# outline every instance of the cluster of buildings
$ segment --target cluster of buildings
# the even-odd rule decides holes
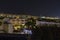
[[[31,18],[37,19],[39,17],[35,16],[27,15],[22,15],[12,14],[8,14],[0,13],[0,20],[1,24],[0,27],[1,34],[3,32],[10,33],[16,33],[16,32],[21,30],[19,29],[26,28],[28,27],[24,25],[26,24],[25,23],[27,22],[27,19],[33,17]],[[24,26],[24,27],[23,28],[23,26]],[[2,30],[3,30],[4,31],[2,31]]]
[[[4,13],[0,13],[0,33],[17,33],[17,31],[19,31],[20,32],[20,30],[22,30],[22,28],[27,28],[27,26],[25,26],[25,24],[27,21],[28,18],[31,18],[31,17],[34,18],[36,20],[36,26],[38,25],[38,26],[42,25],[42,26],[46,24],[49,26],[50,25],[53,24],[53,25],[56,24],[59,27],[60,26],[60,23],[59,22],[57,23],[56,22],[53,22],[54,20],[59,21],[59,18],[56,17],[54,19],[53,17],[39,17],[39,16],[32,16],[32,15],[21,15],[19,14],[18,16],[17,14],[8,14],[6,13],[4,14]],[[53,21],[50,21],[49,22],[47,20],[53,20]],[[43,20],[40,20],[43,19]],[[18,30],[16,31],[16,30]],[[46,20],[45,20],[46,19]],[[23,27],[24,26],[24,27]]]

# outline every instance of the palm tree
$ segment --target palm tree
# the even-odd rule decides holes
[[[25,25],[29,27],[35,27],[36,23],[36,20],[33,18],[28,18],[26,24]]]

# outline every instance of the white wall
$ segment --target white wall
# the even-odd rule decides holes
[[[9,23],[8,29],[8,33],[13,33],[13,26],[10,24]]]
[[[59,25],[60,23],[49,22],[41,21],[36,21],[36,25],[45,24],[55,24]]]

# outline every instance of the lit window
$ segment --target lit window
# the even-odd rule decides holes
[[[16,18],[19,18],[19,16],[16,16]]]
[[[17,27],[14,27],[15,30],[17,30]]]
[[[0,14],[2,17],[3,15],[4,14]]]
[[[21,24],[24,26],[26,24]]]
[[[22,28],[19,26],[17,26],[17,28]]]
[[[24,26],[24,28],[27,28],[27,26]]]

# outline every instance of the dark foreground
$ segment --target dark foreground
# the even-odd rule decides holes
[[[34,30],[32,40],[60,40],[60,27],[42,27]]]
[[[32,29],[33,31],[33,33],[31,37],[31,40],[60,40],[60,27],[43,27],[36,29]],[[27,37],[26,33],[25,35],[17,34],[8,34],[4,33],[6,34],[0,34],[0,40],[28,40]]]
[[[9,34],[3,33],[1,34],[0,35],[0,40],[27,40],[26,36],[28,35],[15,34]]]

